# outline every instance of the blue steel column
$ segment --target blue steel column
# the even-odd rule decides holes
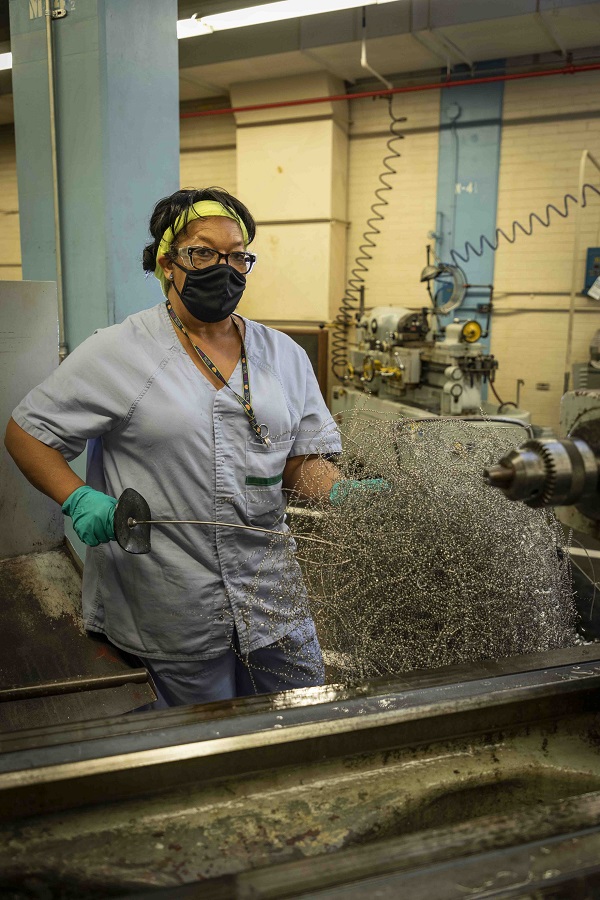
[[[54,0],[54,6],[67,8],[67,17],[53,21],[56,118],[66,339],[70,351],[97,328],[121,321],[130,313],[158,302],[161,295],[152,284],[144,281],[140,256],[147,237],[147,223],[154,201],[178,188],[179,176],[178,48],[176,34],[177,0]],[[45,0],[10,0],[10,14],[23,279],[56,281],[56,274],[46,44]]]
[[[485,235],[493,240],[496,224],[502,117],[503,83],[451,88],[441,92],[438,189],[437,253],[444,263],[453,263],[450,250],[455,250],[464,255],[464,244],[469,241],[479,248],[479,235]],[[459,262],[470,284],[492,284],[494,275],[494,254],[487,249],[480,258],[473,254],[468,263]],[[467,294],[462,306],[441,321],[446,323],[457,317],[477,320],[485,327],[486,316],[477,312],[477,305],[488,303],[489,293],[484,290],[470,289]],[[489,352],[489,337],[483,342]]]
[[[96,329],[119,322],[131,313],[154,304],[163,298],[157,281],[145,281],[140,262],[153,203],[179,187],[179,94],[178,89],[177,0],[53,0],[54,7],[67,9],[67,16],[53,21],[57,148],[66,344],[71,351]],[[13,84],[23,280],[57,281],[46,37],[45,0],[10,0],[11,47],[13,55]],[[69,520],[65,520],[66,533],[81,558],[86,549],[76,536]],[[85,479],[85,455],[71,465]]]

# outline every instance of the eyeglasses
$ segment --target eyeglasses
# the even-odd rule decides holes
[[[175,253],[190,264],[192,268],[201,269],[217,264],[223,259],[226,263],[242,273],[246,274],[250,273],[257,259],[256,255],[251,253],[239,251],[234,251],[227,254],[221,253],[211,248],[200,246],[188,246],[173,249]]]

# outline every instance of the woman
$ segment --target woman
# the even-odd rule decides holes
[[[86,629],[104,633],[116,646],[141,658],[153,676],[159,695],[156,707],[224,699],[245,694],[319,684],[324,680],[322,658],[285,522],[285,491],[326,499],[334,487],[338,470],[321,456],[341,451],[340,440],[304,351],[284,334],[234,314],[256,259],[247,249],[255,234],[255,222],[244,204],[220,188],[179,191],[157,203],[150,221],[151,242],[144,250],[142,267],[160,280],[167,302],[131,315],[122,323],[98,331],[78,347],[44,383],[33,389],[15,410],[7,430],[6,447],[28,480],[59,503],[88,547],[83,580],[83,606]],[[114,541],[114,499],[131,486],[148,499],[154,519],[204,520],[276,530],[285,536],[216,526],[154,525],[151,554],[128,556]],[[86,485],[67,465],[88,446]]]

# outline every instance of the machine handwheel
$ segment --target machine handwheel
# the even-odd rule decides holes
[[[479,340],[482,334],[482,329],[480,323],[475,320],[471,320],[466,322],[461,331],[461,339],[468,343],[474,343]]]

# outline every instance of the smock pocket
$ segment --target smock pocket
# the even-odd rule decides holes
[[[267,446],[251,440],[247,443],[246,454],[246,513],[249,524],[273,529],[283,518],[286,504],[286,499],[283,493],[283,473],[288,456],[294,444],[294,440],[276,441]]]

